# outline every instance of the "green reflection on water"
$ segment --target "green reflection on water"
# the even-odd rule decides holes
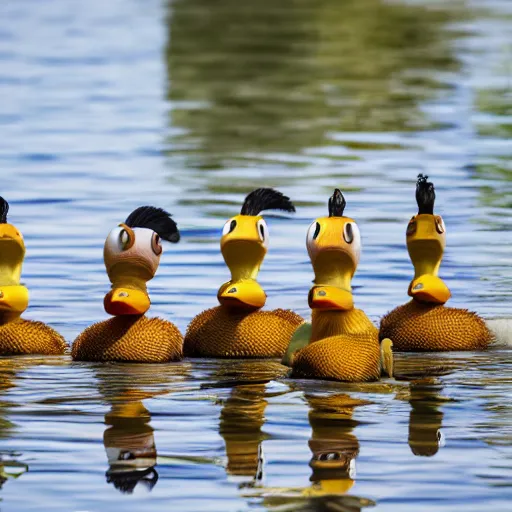
[[[331,132],[410,132],[434,127],[434,122],[421,111],[421,102],[434,98],[441,90],[449,87],[439,73],[459,69],[451,40],[461,34],[447,28],[448,24],[469,15],[460,9],[462,3],[425,5],[374,0],[282,0],[245,0],[177,0],[170,3],[166,55],[168,74],[168,97],[171,101],[170,125],[181,132],[170,139],[169,151],[175,158],[180,157],[186,166],[202,169],[220,169],[234,164],[245,165],[252,160],[265,159],[269,163],[269,154],[299,154],[307,148],[330,145]],[[361,142],[365,149],[373,149],[373,142]],[[358,143],[346,143],[358,148]]]

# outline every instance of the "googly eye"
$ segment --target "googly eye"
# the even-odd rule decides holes
[[[343,233],[343,237],[346,243],[350,244],[352,243],[354,238],[353,227],[352,223],[349,222],[344,225]]]
[[[159,256],[162,252],[163,249],[161,244],[161,240],[160,236],[156,233],[153,233],[151,240],[151,243],[152,249],[155,255]]]
[[[269,238],[269,234],[268,229],[266,222],[262,219],[259,219],[257,223],[257,229],[260,240],[262,241],[265,247],[268,247]]]
[[[351,245],[356,256],[357,261],[359,261],[361,249],[361,240],[359,228],[355,222],[348,222],[344,224],[343,233],[343,238],[346,243]]]
[[[406,230],[406,236],[411,236],[416,232],[417,226],[416,222],[413,217],[409,223]]]
[[[306,241],[307,246],[311,246],[314,242],[318,237],[320,233],[321,228],[320,224],[316,221],[312,223],[308,229]]]
[[[235,219],[229,219],[224,226],[222,231],[222,235],[224,236],[234,231],[237,225],[237,223]]]
[[[135,240],[134,239],[134,235],[132,231],[123,227],[122,227],[119,233],[118,238],[118,243],[120,250],[127,250],[133,246]]]
[[[436,219],[436,231],[440,234],[441,234],[445,233],[446,230],[444,222],[441,216],[437,216]]]

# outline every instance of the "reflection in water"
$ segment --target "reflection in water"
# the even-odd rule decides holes
[[[20,372],[26,365],[21,364],[21,368],[17,370],[8,359],[0,359],[0,440],[14,436],[16,429],[16,425],[9,421],[6,417],[9,413],[8,403],[4,402],[2,395],[10,389],[16,386],[16,374]],[[19,454],[14,454],[9,451],[0,450],[0,490],[9,478],[17,478],[22,474],[28,471],[28,465],[17,461]]]
[[[310,465],[313,471],[310,479],[319,493],[338,494],[343,494],[349,491],[353,485],[355,477],[355,460],[359,452],[359,443],[352,431],[357,422],[352,419],[353,408],[368,402],[353,399],[349,396],[344,394],[335,394],[335,395],[315,397],[311,396],[305,396],[310,406],[309,419],[313,431],[309,444],[312,454]]]
[[[409,131],[434,127],[434,123],[423,114],[420,103],[434,97],[446,84],[440,83],[439,72],[456,70],[459,64],[454,55],[448,24],[455,19],[455,6],[432,8],[418,3],[390,2],[382,0],[285,0],[276,3],[272,0],[216,0],[176,0],[169,2],[167,60],[168,72],[168,99],[172,101],[171,126],[179,133],[171,139],[171,153],[183,156],[186,166],[212,169],[226,167],[230,161],[242,158],[263,158],[271,153],[297,154],[305,149],[329,144],[330,132],[391,131]],[[458,20],[465,16],[458,11]]]
[[[447,400],[440,396],[442,386],[438,379],[434,378],[410,382],[410,396],[409,400],[412,409],[410,413],[408,442],[412,452],[416,455],[421,456],[432,456],[436,454],[443,441],[441,430],[443,417],[443,413],[439,410],[440,405]]]
[[[105,415],[105,423],[111,426],[104,431],[104,444],[110,469],[106,472],[107,482],[113,484],[115,488],[124,493],[132,493],[138,483],[143,483],[150,491],[158,480],[158,474],[154,468],[157,461],[157,455],[153,432],[153,428],[149,425],[150,417],[149,412],[140,401],[113,404],[111,411]]]
[[[106,480],[122,493],[131,494],[138,485],[151,491],[158,481],[158,473],[155,467],[157,463],[157,451],[154,436],[154,431],[150,424],[151,414],[141,401],[172,392],[172,384],[183,380],[188,370],[186,365],[166,365],[165,370],[155,371],[153,365],[99,365],[95,370],[99,390],[112,408],[105,415],[105,423],[107,427],[104,433],[103,440],[109,467],[106,473]]]
[[[233,388],[229,397],[221,410],[219,434],[223,437],[226,445],[227,465],[226,470],[229,475],[248,477],[253,481],[261,481],[263,469],[263,456],[261,443],[265,439],[265,435],[261,430],[264,420],[264,413],[267,403],[265,399],[265,384],[257,384],[253,385],[243,385]]]
[[[225,442],[227,460],[226,471],[229,476],[241,477],[244,481],[243,486],[252,486],[260,482],[263,477],[263,466],[264,460],[262,443],[268,436],[261,430],[265,420],[265,410],[268,404],[266,387],[269,382],[282,376],[287,372],[287,368],[274,361],[252,361],[238,361],[215,372],[215,378],[218,387],[234,385],[222,408],[220,416],[219,432]]]
[[[305,394],[309,407],[309,421],[313,431],[308,444],[312,454],[310,464],[312,471],[310,478],[311,486],[306,488],[264,488],[255,495],[264,497],[263,502],[270,510],[311,511],[336,510],[354,512],[375,504],[370,500],[347,494],[354,484],[356,460],[359,452],[359,442],[353,431],[357,423],[352,417],[354,408],[371,402],[351,398],[348,394],[337,394],[317,396]]]

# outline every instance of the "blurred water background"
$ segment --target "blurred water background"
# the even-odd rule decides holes
[[[182,243],[166,249],[156,278],[150,284],[153,314],[172,319],[183,330],[196,313],[215,304],[216,289],[229,275],[218,249],[223,222],[238,212],[245,195],[258,186],[274,186],[291,197],[298,208],[294,217],[269,216],[270,249],[259,276],[271,307],[288,307],[308,316],[307,295],[313,275],[305,248],[305,232],[313,219],[326,213],[326,202],[334,187],[341,187],[347,200],[346,214],[356,219],[362,232],[363,254],[354,283],[356,303],[376,321],[394,306],[404,302],[412,270],[404,244],[406,223],[415,212],[414,186],[417,173],[428,173],[438,189],[436,209],[447,225],[447,248],[441,273],[454,294],[449,304],[474,309],[485,317],[511,316],[512,98],[512,2],[505,0],[277,0],[88,0],[3,0],[0,5],[0,194],[11,203],[10,220],[23,232],[28,250],[22,276],[32,295],[26,318],[46,321],[71,340],[87,326],[105,317],[102,300],[109,286],[101,257],[106,234],[140,204],[154,204],[172,212],[182,232]],[[5,511],[209,510],[354,511],[373,506],[382,511],[509,510],[512,497],[512,378],[509,352],[499,349],[488,353],[398,356],[397,365],[404,379],[360,386],[287,380],[279,363],[194,361],[162,366],[72,363],[69,358],[0,358],[0,510]]]

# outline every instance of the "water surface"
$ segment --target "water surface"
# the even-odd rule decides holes
[[[356,303],[376,321],[394,306],[404,302],[412,270],[403,241],[406,224],[415,211],[414,184],[418,172],[428,173],[437,185],[437,208],[447,224],[447,248],[441,272],[452,291],[451,305],[472,308],[485,317],[511,316],[512,78],[512,5],[506,0],[483,1],[285,0],[205,0],[80,2],[23,0],[0,3],[0,193],[11,203],[10,220],[23,232],[28,249],[22,276],[32,295],[26,317],[46,321],[71,340],[87,326],[105,317],[102,300],[109,285],[102,261],[102,247],[108,231],[140,204],[155,204],[172,212],[182,232],[182,243],[166,248],[157,277],[150,284],[152,314],[171,319],[183,330],[198,311],[214,305],[217,287],[229,277],[217,245],[224,222],[238,211],[245,195],[255,187],[273,186],[290,196],[298,207],[295,216],[269,215],[270,249],[259,276],[271,307],[289,307],[308,317],[307,295],[313,275],[304,245],[308,224],[326,212],[326,202],[334,187],[341,187],[347,200],[346,214],[356,219],[362,232],[363,254],[354,282]],[[374,506],[379,510],[508,510],[512,496],[512,429],[510,352],[499,350],[485,353],[397,356],[397,379],[362,385],[288,380],[278,362],[194,361],[159,366],[74,363],[67,357],[0,358],[0,508],[4,511],[47,510],[246,510],[354,510]]]

